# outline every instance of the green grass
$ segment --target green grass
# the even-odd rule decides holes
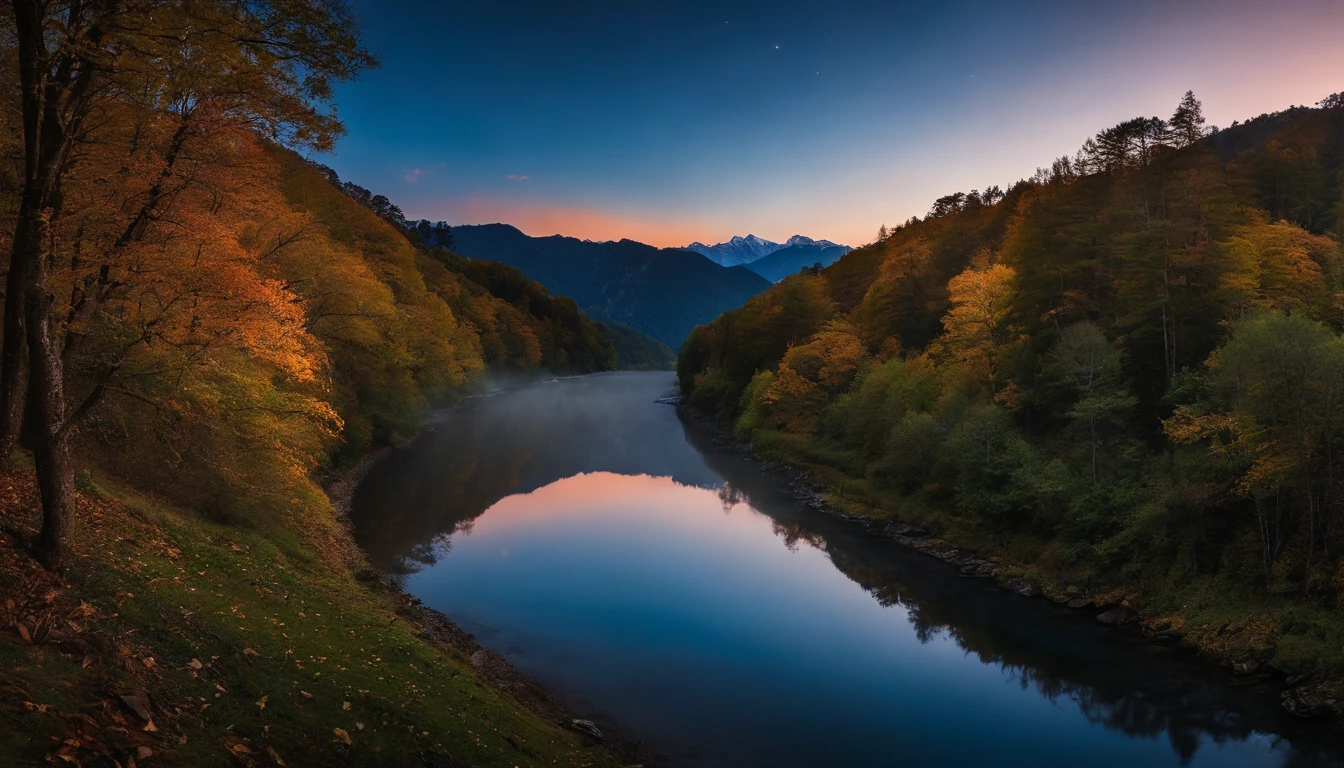
[[[110,653],[89,667],[47,645],[27,645],[9,633],[0,644],[5,676],[50,710],[68,714],[96,707],[112,691],[148,687],[156,708],[155,764],[230,766],[240,763],[304,765],[614,765],[608,753],[583,744],[576,735],[544,722],[480,680],[458,650],[426,640],[394,612],[393,600],[356,580],[347,568],[331,566],[309,552],[296,557],[294,543],[206,521],[123,492],[119,500],[103,502],[81,522],[79,552],[68,577]],[[59,719],[20,711],[18,719],[39,729],[29,734],[0,725],[0,765],[35,763],[58,728]]]

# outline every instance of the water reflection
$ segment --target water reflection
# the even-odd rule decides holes
[[[660,374],[625,374],[564,381],[477,402],[446,419],[441,428],[377,467],[355,498],[357,535],[376,563],[408,574],[408,587],[537,676],[652,740],[681,763],[702,765],[955,764],[1235,765],[1339,766],[1334,733],[1287,719],[1270,689],[1234,688],[1181,652],[1158,648],[1042,601],[1015,598],[845,523],[806,510],[778,490],[774,481],[654,400],[672,381]]]

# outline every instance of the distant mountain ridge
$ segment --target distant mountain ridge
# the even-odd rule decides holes
[[[817,240],[801,235],[794,235],[783,244],[767,240],[751,234],[744,237],[736,235],[727,242],[710,245],[694,242],[683,249],[698,253],[723,266],[749,265],[783,249],[797,246],[808,247],[816,247],[820,249],[837,247],[845,248],[847,253],[849,248],[825,239]]]
[[[628,325],[676,349],[695,326],[705,323],[727,310],[737,308],[769,287],[767,279],[741,266],[726,267],[684,249],[663,249],[630,240],[595,242],[562,236],[532,237],[505,223],[453,227],[456,252],[467,257],[511,264],[555,294],[572,297],[584,312],[597,319]]]
[[[685,250],[696,252],[723,266],[733,266],[744,265],[760,259],[781,248],[780,244],[750,234],[745,237],[734,236],[730,241],[713,245],[706,245],[697,241],[685,247]]]
[[[772,282],[777,282],[805,268],[817,266],[828,267],[853,249],[848,246],[838,245],[824,241],[812,244],[797,243],[777,250],[765,257],[750,263],[746,267]]]

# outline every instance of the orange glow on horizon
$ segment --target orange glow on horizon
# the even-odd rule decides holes
[[[632,217],[616,213],[580,207],[546,203],[536,203],[476,196],[463,201],[461,208],[462,224],[506,223],[531,236],[540,237],[558,234],[583,240],[604,241],[629,239],[660,247],[681,247],[704,238],[705,226],[694,222],[659,221],[653,218]]]

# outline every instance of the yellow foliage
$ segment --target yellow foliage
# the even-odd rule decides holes
[[[1010,340],[1009,317],[1016,273],[1012,268],[1002,264],[995,264],[986,268],[969,268],[950,280],[948,286],[951,307],[943,320],[945,332],[940,341],[943,348],[954,358],[969,366],[980,380],[988,383],[991,392],[997,392],[996,371],[999,353]]]

